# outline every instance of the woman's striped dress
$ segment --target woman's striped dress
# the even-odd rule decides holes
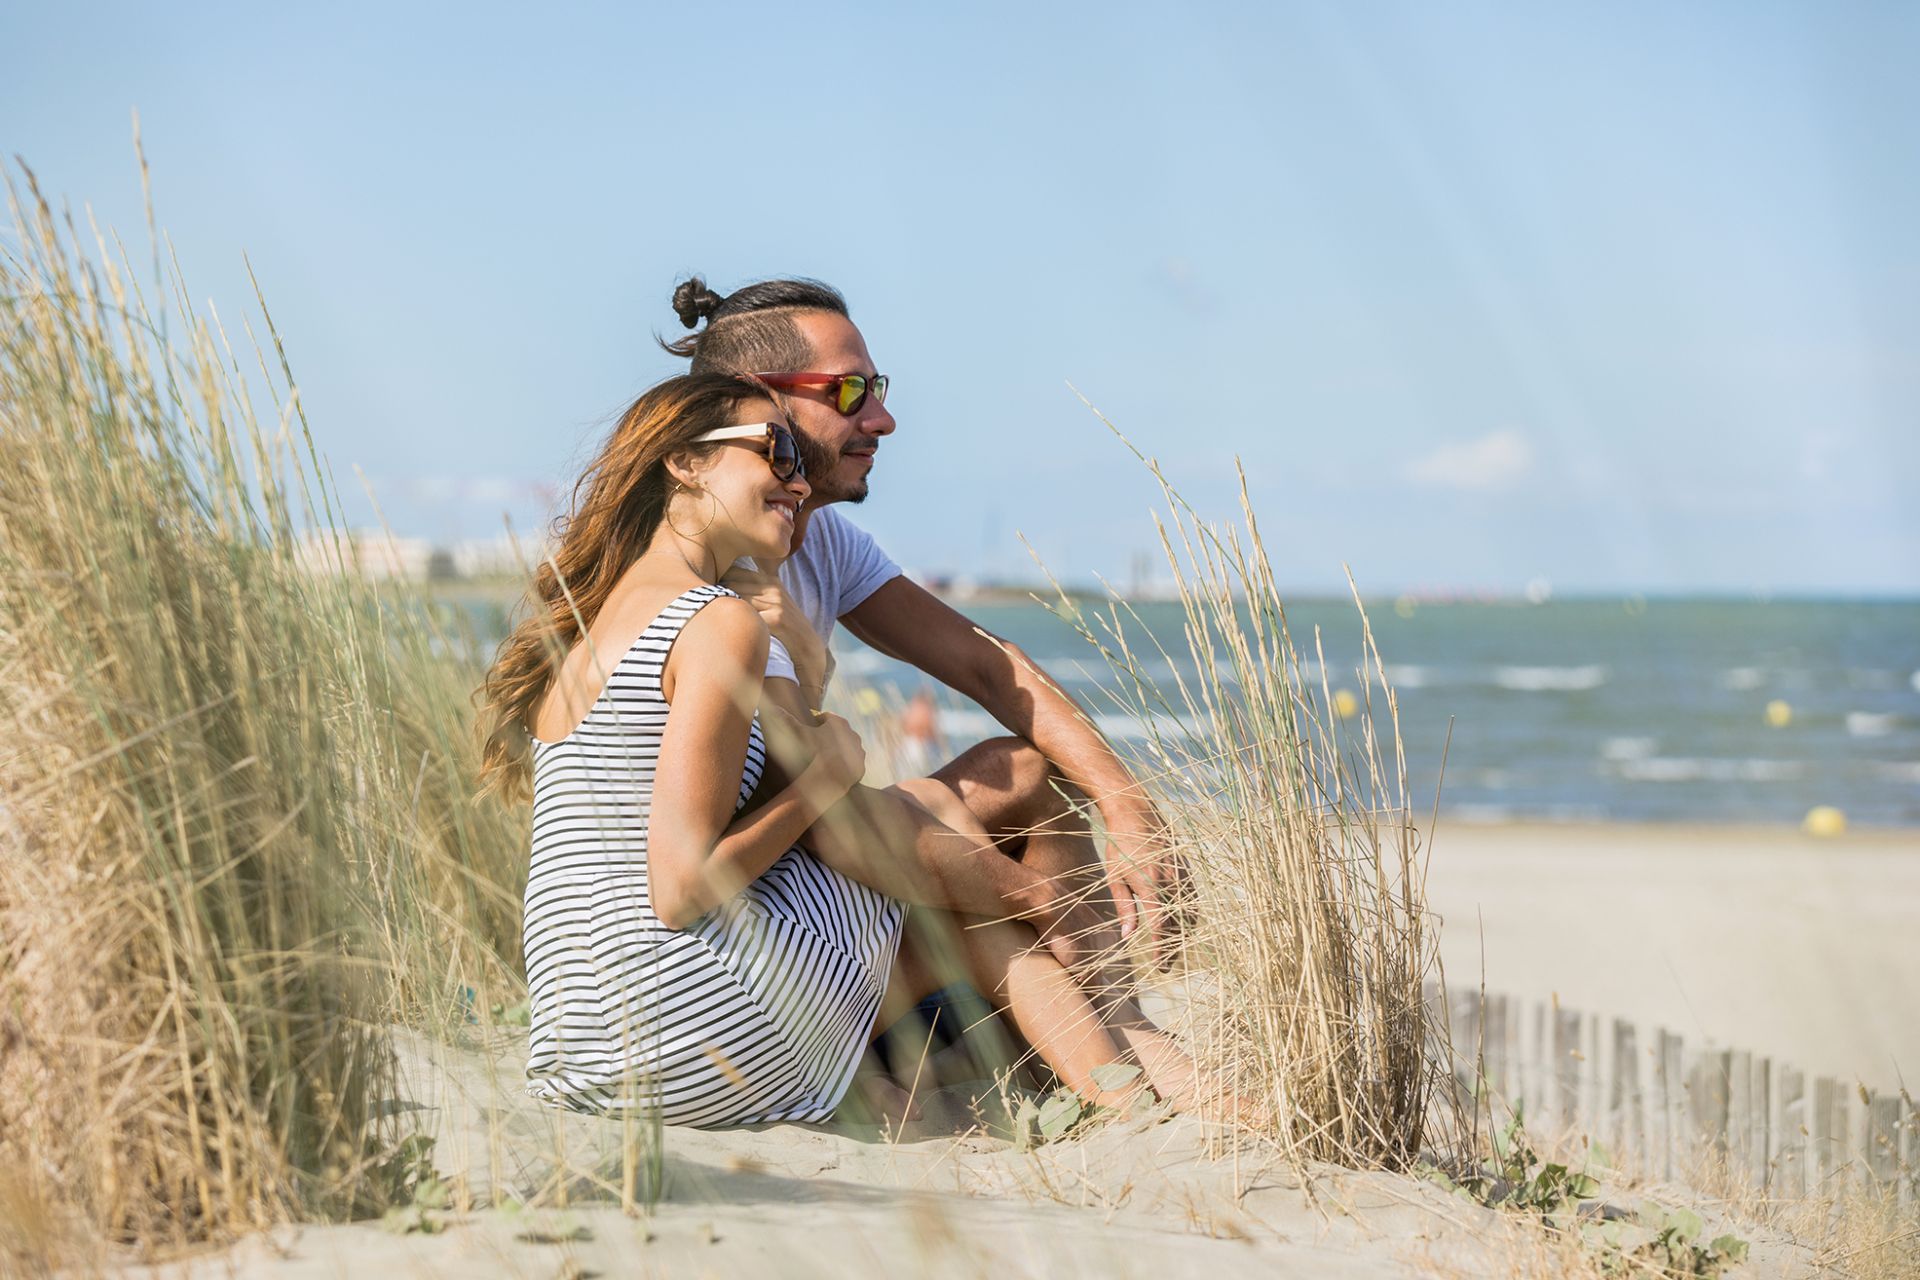
[[[688,619],[727,589],[703,585],[681,595],[639,636],[578,728],[560,742],[534,744],[534,809],[531,865],[525,898],[524,941],[531,1000],[529,1091],[541,1099],[586,1111],[657,1110],[668,1123],[711,1126],[827,1118],[842,1098],[872,1030],[898,942],[904,909],[900,903],[830,870],[802,848],[792,848],[733,900],[678,933],[662,924],[651,909],[648,886],[647,831],[657,756],[668,712],[660,677],[669,652]],[[766,758],[757,716],[738,790],[742,804],[758,783]]]

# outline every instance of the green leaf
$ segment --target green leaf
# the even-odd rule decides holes
[[[1082,1104],[1078,1096],[1063,1089],[1048,1097],[1039,1110],[1038,1122],[1041,1133],[1049,1141],[1058,1140],[1081,1118]]]
[[[1592,1168],[1613,1169],[1613,1160],[1610,1150],[1602,1144],[1596,1142],[1591,1144],[1587,1153],[1587,1167]]]
[[[1713,1240],[1709,1246],[1711,1250],[1724,1255],[1732,1262],[1743,1262],[1747,1260],[1749,1249],[1749,1242],[1729,1234],[1725,1234]]]
[[[422,1209],[446,1209],[450,1203],[451,1198],[449,1188],[437,1178],[428,1177],[419,1184],[414,1193],[414,1205]]]
[[[1698,1214],[1684,1208],[1674,1210],[1668,1215],[1667,1224],[1674,1231],[1676,1240],[1689,1241],[1698,1239],[1704,1228],[1704,1223]]]
[[[556,1245],[593,1240],[591,1229],[567,1215],[563,1215],[556,1218],[533,1221],[513,1236],[516,1241],[533,1244]]]
[[[384,1229],[398,1235],[405,1235],[417,1232],[423,1234],[435,1234],[444,1229],[444,1224],[417,1206],[403,1206],[388,1210],[381,1223]]]
[[[1033,1145],[1034,1130],[1039,1118],[1039,1109],[1032,1097],[1022,1097],[1013,1120],[1015,1150],[1026,1151]]]
[[[1096,1085],[1104,1091],[1117,1091],[1130,1084],[1141,1075],[1141,1068],[1135,1065],[1119,1063],[1108,1063],[1092,1068],[1089,1074]]]
[[[1591,1199],[1598,1195],[1601,1186],[1598,1180],[1585,1173],[1571,1175],[1567,1186],[1568,1194],[1577,1199]]]

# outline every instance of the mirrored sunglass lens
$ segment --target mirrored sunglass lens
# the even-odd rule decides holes
[[[867,379],[860,375],[847,375],[841,378],[838,393],[838,409],[843,414],[850,414],[856,411],[864,401],[868,387]]]
[[[870,388],[871,392],[878,402],[884,404],[886,400],[890,381],[886,375],[876,375],[871,381]]]

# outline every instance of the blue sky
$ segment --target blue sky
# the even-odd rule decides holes
[[[676,364],[653,347],[676,278],[700,270],[721,288],[770,274],[813,274],[842,287],[894,387],[901,430],[883,449],[862,519],[911,568],[1027,573],[1022,533],[1063,577],[1120,576],[1152,542],[1153,485],[1066,388],[1081,387],[1205,510],[1231,512],[1233,456],[1243,457],[1282,582],[1329,588],[1349,561],[1365,588],[1517,587],[1539,576],[1563,590],[1920,592],[1920,88],[1920,6],[1887,4],[1320,4],[1141,6],[312,6],[9,5],[0,15],[0,147],[136,241],[143,232],[128,116],[139,109],[159,207],[195,291],[233,318],[250,301],[240,254],[249,254],[288,342],[319,441],[343,478],[362,468],[398,530],[446,539],[538,522],[542,489],[566,484],[617,408]]]

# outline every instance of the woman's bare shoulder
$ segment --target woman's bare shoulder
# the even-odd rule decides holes
[[[703,674],[709,673],[726,683],[745,676],[756,682],[763,679],[771,637],[757,610],[746,600],[730,592],[712,599],[685,623],[680,642],[672,647],[662,674],[662,692],[671,701],[678,676],[690,661],[697,663]]]

